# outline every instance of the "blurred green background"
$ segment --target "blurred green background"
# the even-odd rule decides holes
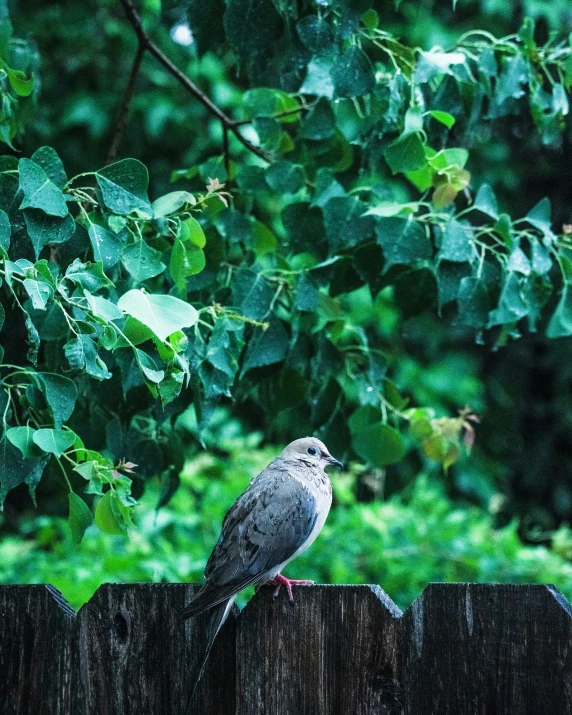
[[[530,333],[498,350],[477,343],[464,331],[432,314],[404,316],[385,293],[372,300],[368,291],[361,288],[344,296],[347,319],[358,329],[374,321],[391,358],[393,380],[413,404],[429,405],[447,415],[468,404],[480,417],[475,448],[447,471],[414,453],[401,464],[369,471],[353,459],[345,472],[333,471],[334,506],[323,532],[310,551],[290,566],[287,573],[327,583],[379,583],[400,607],[406,608],[429,581],[551,582],[572,599],[572,535],[567,526],[572,517],[572,339],[549,340],[540,333]],[[199,581],[226,510],[249,481],[297,433],[294,413],[281,412],[272,423],[249,403],[220,405],[206,434],[199,439],[192,409],[178,419],[187,446],[181,486],[167,506],[156,509],[163,486],[159,479],[149,479],[136,512],[136,525],[127,536],[108,536],[91,526],[80,546],[73,548],[54,480],[45,480],[38,490],[41,512],[18,494],[8,500],[0,524],[0,581],[4,583],[53,583],[78,608],[105,581]],[[103,163],[136,43],[119,7],[113,0],[93,0],[46,3],[41,0],[11,3],[12,24],[37,50],[42,88],[20,148],[26,156],[43,144],[54,145],[71,174]],[[171,172],[200,163],[220,151],[221,129],[150,59],[146,57],[120,155],[137,157],[149,167],[152,194],[169,190]],[[538,133],[515,133],[511,116],[493,132],[476,138],[471,150],[471,171],[476,185],[490,182],[505,210],[521,216],[545,194],[551,197],[555,224],[571,223],[572,138],[569,121],[560,143],[546,146]],[[527,14],[535,18],[539,37],[566,36],[572,29],[572,10],[567,0],[504,2],[500,0],[458,1],[454,11],[450,0],[377,4],[383,26],[414,47],[450,46],[467,30],[479,28],[500,35],[516,32]],[[224,54],[207,53],[199,57],[187,33],[194,3],[145,1],[147,12],[162,16],[156,32],[165,51],[229,113],[239,107],[246,83]]]

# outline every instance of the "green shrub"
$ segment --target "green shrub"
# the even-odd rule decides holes
[[[570,532],[561,528],[556,537],[559,553],[540,547],[522,546],[514,523],[496,531],[489,514],[478,508],[455,504],[445,496],[442,485],[424,476],[418,478],[409,496],[395,495],[388,500],[357,504],[353,493],[359,468],[354,466],[347,472],[333,472],[335,504],[322,533],[311,549],[287,568],[286,575],[313,579],[322,583],[379,583],[402,609],[407,607],[430,581],[458,581],[536,583],[551,582],[572,598],[572,565],[564,558],[570,550]],[[254,435],[249,442],[228,440],[221,446],[232,449],[226,457],[204,452],[187,462],[182,477],[183,484],[167,507],[154,511],[161,489],[159,482],[151,482],[137,510],[137,527],[130,530],[129,537],[104,535],[92,525],[79,546],[74,548],[65,519],[42,516],[22,522],[21,534],[4,538],[0,546],[0,583],[53,583],[76,608],[89,599],[102,582],[200,581],[206,560],[218,536],[223,515],[250,479],[275,456],[277,448],[258,449]]]

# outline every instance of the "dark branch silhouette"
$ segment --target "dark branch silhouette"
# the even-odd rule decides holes
[[[133,97],[136,80],[146,48],[139,42],[136,54],[134,58],[123,100],[119,117],[114,130],[112,139],[105,162],[105,165],[111,164],[116,158],[119,146],[121,142],[125,128],[127,124],[130,106]]]
[[[142,25],[141,19],[130,0],[120,0],[131,23],[138,37],[141,47],[155,57],[158,62],[194,96],[207,108],[209,112],[219,119],[225,129],[233,133],[240,142],[251,152],[268,162],[274,161],[272,157],[259,147],[253,144],[240,133],[239,128],[240,124],[232,119],[217,105],[186,75],[173,63],[149,37]]]

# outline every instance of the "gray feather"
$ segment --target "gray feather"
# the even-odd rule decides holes
[[[278,458],[253,480],[244,493],[238,498],[225,517],[219,539],[208,561],[205,571],[206,583],[180,615],[182,619],[191,617],[226,600],[248,586],[259,581],[274,568],[291,558],[304,544],[312,532],[319,512],[316,498],[306,480],[291,477],[290,471],[294,466],[299,474],[301,470],[309,472],[303,476],[311,477],[312,468],[301,465],[290,465],[286,460]]]

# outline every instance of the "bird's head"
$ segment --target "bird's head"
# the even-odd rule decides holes
[[[292,442],[283,450],[282,455],[285,459],[302,461],[323,469],[330,464],[334,464],[343,467],[342,463],[331,455],[328,449],[321,441],[316,438],[310,437],[305,437]]]

